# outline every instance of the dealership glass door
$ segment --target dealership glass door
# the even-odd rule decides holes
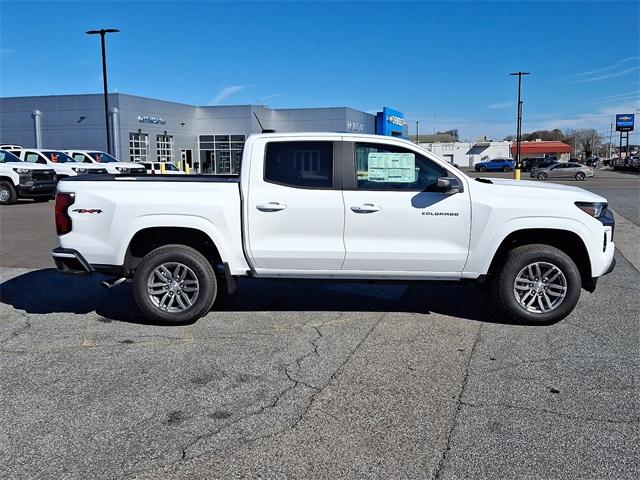
[[[238,175],[240,170],[240,163],[245,141],[245,135],[199,135],[200,159],[200,173],[220,175]]]

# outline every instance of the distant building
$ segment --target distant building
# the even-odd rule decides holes
[[[480,141],[476,142],[433,142],[418,144],[450,163],[463,167],[471,167],[482,161],[498,158],[510,158],[510,148],[511,142],[501,141]]]
[[[117,158],[124,161],[168,161],[181,166],[188,165],[194,172],[212,174],[237,174],[246,138],[249,134],[261,132],[263,128],[284,132],[322,131],[364,133],[406,137],[407,127],[402,112],[385,107],[376,115],[346,107],[273,109],[263,105],[196,106],[112,92],[109,96],[110,110],[111,148]],[[28,148],[87,149],[107,150],[103,94],[83,94],[0,98],[0,141],[5,144],[19,144]]]
[[[521,142],[521,147],[520,151],[521,158],[534,157],[554,157],[561,161],[567,161],[570,159],[571,151],[571,146],[559,141],[547,141],[537,140],[535,141],[527,141]],[[516,142],[512,142],[511,147],[511,154],[514,159],[516,155]]]

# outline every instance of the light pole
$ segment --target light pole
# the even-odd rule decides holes
[[[522,76],[531,74],[528,72],[517,71],[519,72],[510,73],[511,76],[518,76],[518,94],[517,117],[517,125],[516,148],[516,159],[514,171],[514,180],[520,180],[521,166],[521,160],[520,155],[521,145],[522,111],[521,88]]]
[[[419,121],[416,121],[416,144],[419,144]]]
[[[107,146],[107,152],[110,156],[112,152],[111,145],[111,139],[109,123],[109,113],[108,90],[107,76],[106,59],[105,34],[110,33],[116,33],[120,31],[117,29],[102,29],[98,30],[91,30],[86,32],[86,34],[93,35],[99,34],[101,38],[102,65],[103,75],[104,108],[105,116],[105,122]]]

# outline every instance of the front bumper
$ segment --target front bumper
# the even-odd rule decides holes
[[[57,185],[56,182],[28,182],[23,184],[19,184],[16,189],[19,196],[23,197],[50,196],[55,194]]]
[[[52,250],[52,256],[58,271],[65,273],[84,274],[90,274],[94,272],[93,268],[77,250],[59,247]]]

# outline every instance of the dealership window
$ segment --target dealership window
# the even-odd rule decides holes
[[[200,159],[200,173],[205,173],[221,175],[238,175],[240,171],[240,163],[245,141],[245,135],[199,135]]]
[[[174,148],[173,140],[173,136],[169,135],[165,134],[158,134],[156,137],[156,141],[157,159],[162,162],[169,162],[173,163],[174,157],[173,152]]]
[[[413,151],[401,147],[389,145],[357,143],[355,147],[355,161],[357,184],[358,190],[398,190],[421,191],[436,191],[438,178],[446,175],[445,169],[429,159]]]
[[[143,133],[139,132],[129,132],[129,142],[130,158],[129,156],[131,162],[142,162],[147,161],[149,147],[149,143],[148,134]]]
[[[265,181],[293,187],[333,188],[333,142],[310,142],[300,141],[298,142],[272,142],[267,144],[265,157],[264,176]]]

